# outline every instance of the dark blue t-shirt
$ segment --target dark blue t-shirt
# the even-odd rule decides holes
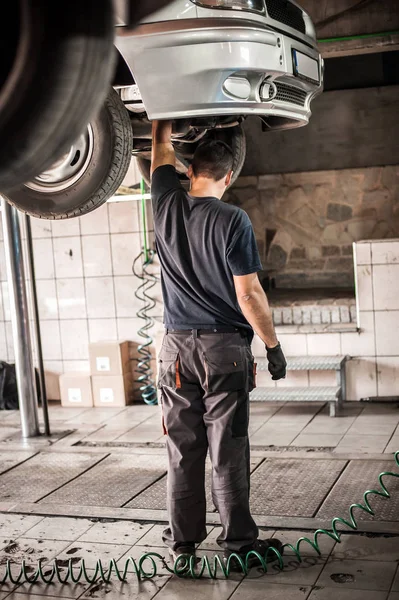
[[[216,198],[193,197],[182,188],[174,166],[166,165],[160,167],[153,172],[151,189],[157,250],[160,260],[163,298],[165,307],[164,322],[166,327],[172,329],[205,329],[217,326],[231,326],[251,329],[242,313],[237,301],[233,277],[255,273],[262,269],[253,229],[247,214],[238,207],[227,204]]]

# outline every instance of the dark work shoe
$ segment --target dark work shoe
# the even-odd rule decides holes
[[[257,552],[267,563],[279,560],[278,555],[272,550],[270,548],[276,549],[280,555],[283,555],[283,544],[277,537],[265,540],[256,540],[253,545],[242,548],[238,553],[230,550],[225,550],[224,555],[226,562],[232,554],[237,554],[242,560],[245,566],[247,565],[248,570],[254,567],[260,566],[261,564],[257,556],[252,554],[249,557],[247,562],[246,560],[247,554],[252,551]],[[243,572],[239,561],[234,557],[230,562],[230,567],[232,571],[239,572]]]
[[[173,562],[177,567],[179,571],[183,571],[189,568],[190,562],[190,558],[196,556],[196,551],[195,544],[189,543],[179,545],[176,549],[169,549],[169,553],[171,558]],[[195,559],[195,563],[198,561]]]

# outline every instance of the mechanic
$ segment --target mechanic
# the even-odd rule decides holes
[[[191,183],[190,194],[182,187],[175,168],[175,152],[171,141],[172,125],[171,121],[153,121],[152,196],[157,250],[160,258],[166,332],[159,358],[159,382],[169,463],[167,497],[169,525],[162,536],[173,558],[195,555],[196,545],[207,538],[206,521],[205,464],[208,447],[212,466],[212,498],[221,518],[222,530],[217,543],[223,548],[226,559],[234,552],[244,556],[252,549],[263,555],[271,545],[281,553],[281,543],[278,539],[260,540],[258,529],[250,513],[249,500],[250,473],[248,427],[249,423],[249,393],[255,386],[255,367],[250,345],[255,331],[265,343],[271,376],[276,381],[286,376],[286,361],[274,329],[271,311],[257,274],[262,268],[251,223],[246,213],[237,207],[220,201],[232,178],[233,153],[225,143],[218,141],[205,142],[198,147],[188,173]],[[259,560],[251,554],[250,567]],[[268,554],[271,561],[277,556],[271,550]]]

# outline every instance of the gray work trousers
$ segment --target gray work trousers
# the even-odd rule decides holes
[[[224,549],[238,551],[253,543],[258,538],[258,529],[250,513],[249,500],[249,479],[250,475],[248,430],[249,412],[249,393],[254,387],[255,373],[254,362],[248,338],[238,333],[206,333],[196,332],[178,333],[166,332],[159,358],[159,382],[169,462],[167,490],[167,500],[169,527],[165,530],[163,539],[168,546],[175,549],[183,543],[201,543],[206,537],[205,463],[208,447],[212,466],[212,498],[220,516],[222,531],[217,543]]]

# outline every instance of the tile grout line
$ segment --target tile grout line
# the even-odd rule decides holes
[[[81,223],[78,219],[79,235],[79,240],[81,252],[82,274],[84,291],[85,301],[85,306],[86,318],[81,320],[86,320],[86,330],[88,345],[90,342],[89,316],[88,303],[86,281],[87,277],[84,262],[83,239],[81,228]],[[79,360],[89,361],[89,357],[88,346],[87,347],[87,354],[86,358],[80,358]]]
[[[138,545],[138,541],[139,542],[149,533],[153,530],[156,525],[154,522],[150,527],[150,528],[147,532],[143,533],[143,535],[138,539],[137,540],[133,546],[134,547]]]
[[[388,593],[388,598],[389,596],[393,590],[392,589],[396,580],[397,577],[399,577],[399,565],[398,565],[393,577]]]
[[[315,413],[311,418],[302,428],[298,434],[297,434],[289,445],[289,446],[294,445],[295,440],[302,434],[304,433],[304,429],[313,422],[313,421],[320,413],[323,409],[325,405],[324,403]]]
[[[2,471],[0,467],[0,474],[1,476],[24,464],[30,460],[34,458],[40,454],[40,449],[36,450],[32,455],[27,458],[23,460],[18,461],[17,463],[3,471]]]
[[[158,589],[154,596],[151,596],[151,598],[147,600],[157,600],[158,595],[166,588],[167,584],[171,581],[173,576],[171,575],[163,575],[165,576],[161,576],[166,579],[165,583],[161,586],[159,590]],[[78,600],[82,597],[80,596]]]
[[[164,470],[161,475],[158,476],[155,480],[150,483],[144,488],[135,494],[125,502],[122,504],[120,508],[126,508],[124,507],[130,508],[126,506],[139,496],[144,493],[148,490],[154,485],[155,485],[166,477],[167,477],[167,472],[168,471]]]
[[[112,453],[108,453],[102,458],[101,458],[92,465],[88,467],[78,474],[59,486],[52,490],[48,493],[36,500],[34,503],[35,504],[39,505],[42,501],[69,484],[88,472],[106,460]]]
[[[387,448],[393,440],[395,438],[395,434],[398,428],[398,425],[394,430],[387,443],[384,448],[382,453],[385,453]]]
[[[117,442],[120,438],[126,435],[142,425],[147,423],[146,422],[150,419],[153,418],[154,415],[153,415],[149,417],[140,422],[135,425],[114,438],[113,442]],[[142,443],[144,442],[140,442],[138,443]],[[164,436],[159,436],[162,437]],[[156,444],[156,439],[155,442]],[[152,443],[154,442],[149,442]]]
[[[60,353],[61,369],[64,373],[64,357],[62,340],[61,331],[60,306],[58,288],[58,284],[59,278],[57,277],[55,265],[55,257],[53,239],[53,232],[51,226],[51,234],[50,238],[52,250],[53,269],[54,273],[55,290],[57,303],[57,316],[58,314],[57,322],[58,332],[60,343]]]
[[[118,340],[124,337],[120,335],[119,324],[118,309],[116,293],[115,273],[114,266],[114,256],[112,242],[111,221],[110,208],[111,204],[107,204],[107,210],[108,236],[108,240],[110,253],[111,263],[111,269],[112,287],[114,306],[114,316],[116,332],[116,339]]]
[[[370,259],[371,279],[372,291],[371,289],[372,297],[373,317],[374,339],[375,361],[374,372],[376,380],[376,388],[377,396],[379,396],[379,388],[378,365],[377,341],[376,322],[375,298],[374,289],[374,279],[373,256],[373,245],[374,244],[370,243]]]
[[[330,495],[340,479],[347,469],[351,461],[347,459],[346,463],[341,470],[337,475],[334,481],[331,485],[329,489],[324,497],[314,512],[311,518],[316,518],[318,513],[322,507],[326,500],[329,495]]]

